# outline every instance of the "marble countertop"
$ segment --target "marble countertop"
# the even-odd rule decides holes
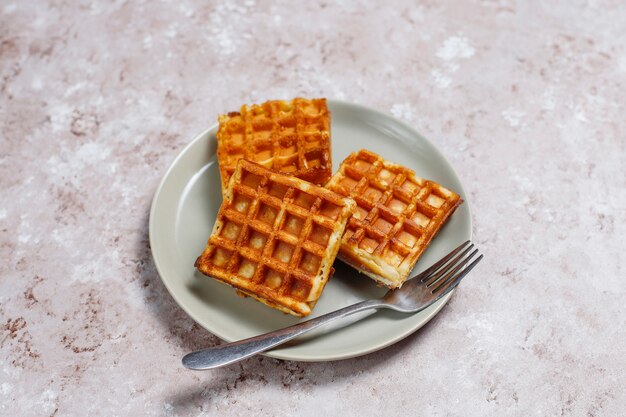
[[[136,2],[4,1],[0,7],[0,299],[0,415],[292,416],[361,415],[503,416],[511,415],[618,416],[626,406],[626,269],[626,128],[624,93],[626,89],[626,6],[618,1],[426,1],[410,8],[403,1],[315,2],[180,2]],[[323,96],[355,102],[395,115],[423,133],[448,157],[464,182],[473,211],[475,241],[487,255],[478,272],[464,282],[449,303],[425,328],[392,347],[358,358],[331,363],[296,363],[260,357],[215,372],[197,373],[180,367],[182,353],[219,342],[196,324],[175,304],[157,275],[148,244],[147,217],[152,196],[167,166],[192,137],[212,124],[220,111],[236,109],[240,104],[296,96]]]

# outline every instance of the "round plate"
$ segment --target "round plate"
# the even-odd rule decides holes
[[[155,194],[151,208],[149,230],[151,248],[157,269],[165,285],[177,303],[200,325],[226,341],[235,341],[294,324],[301,320],[274,310],[252,299],[238,297],[233,289],[200,274],[194,267],[194,262],[201,253],[211,232],[221,201],[220,176],[216,158],[216,125],[195,138],[180,154],[168,169]],[[433,180],[461,195],[465,200],[421,257],[414,270],[414,274],[423,270],[459,244],[471,238],[471,218],[468,202],[459,178],[442,154],[428,141],[410,127],[388,115],[357,105],[329,99],[334,171],[349,153],[365,147],[389,160],[413,169],[419,176]],[[320,361],[350,358],[378,350],[403,339],[427,323],[449,300],[452,292],[425,310],[409,315],[386,310],[364,313],[328,325],[266,354],[275,358],[304,361]],[[335,274],[327,285],[310,318],[327,313],[362,300],[382,296],[386,290],[376,286],[373,281],[337,260]]]

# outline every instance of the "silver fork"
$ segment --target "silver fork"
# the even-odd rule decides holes
[[[475,258],[478,251],[469,240],[459,246],[423,272],[406,282],[401,289],[388,291],[383,298],[363,301],[295,325],[243,340],[193,352],[184,356],[182,362],[185,367],[195,370],[203,370],[212,369],[228,365],[273,348],[331,321],[365,310],[377,308],[386,308],[405,313],[414,313],[425,309],[455,288],[460,282],[482,258],[482,254]]]

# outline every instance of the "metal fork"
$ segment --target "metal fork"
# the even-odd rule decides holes
[[[430,267],[415,277],[407,281],[402,288],[388,291],[383,298],[363,301],[295,325],[243,340],[193,352],[184,356],[182,362],[185,367],[195,370],[203,370],[212,369],[228,365],[273,348],[333,320],[341,318],[365,310],[371,309],[386,308],[405,313],[415,313],[426,308],[454,289],[478,262],[483,258],[482,254],[477,257],[478,251],[469,240],[456,248]]]

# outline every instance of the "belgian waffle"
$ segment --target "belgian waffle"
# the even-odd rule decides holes
[[[325,184],[332,174],[330,134],[330,113],[327,108],[326,99],[310,99],[296,98],[291,101],[268,101],[260,105],[242,106],[239,112],[232,112],[218,117],[219,127],[217,134],[217,153],[222,183],[222,192],[225,193],[229,179],[236,167],[238,160],[243,159],[257,163],[273,171],[290,175],[320,185]]]
[[[290,314],[301,317],[309,314],[317,301],[329,277],[348,219],[354,212],[356,204],[353,200],[302,180],[273,172],[253,163],[241,159],[231,178],[208,243],[195,265],[201,272],[235,288],[242,294],[251,296],[271,307]]]
[[[400,288],[420,256],[448,218],[462,201],[459,195],[434,182],[417,177],[414,172],[409,169],[385,160],[378,155],[366,150],[361,150],[348,156],[342,163],[338,171],[325,187],[342,195],[352,197],[358,205],[356,212],[349,222],[337,257],[370,277],[379,283],[391,288]]]

